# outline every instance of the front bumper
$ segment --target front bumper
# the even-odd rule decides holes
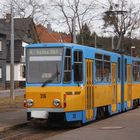
[[[64,109],[62,108],[28,108],[27,111],[27,119],[29,120],[34,118],[37,119],[48,119],[49,115],[49,113],[60,113],[64,112]]]

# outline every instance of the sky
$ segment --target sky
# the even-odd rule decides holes
[[[94,9],[96,11],[93,11],[97,14],[94,14],[98,16],[97,17],[93,19],[93,21],[91,25],[90,26],[91,31],[93,32],[95,31],[98,35],[103,36],[108,36],[108,32],[103,32],[102,27],[103,29],[103,23],[102,16],[107,9],[108,8],[107,1],[108,0],[94,0],[97,2],[98,2],[97,8],[96,6]],[[57,31],[61,30],[59,31],[67,31],[67,26],[62,25],[64,24],[60,25],[62,24],[57,24],[57,21],[52,24],[52,28],[57,30]],[[140,8],[140,0],[127,0],[128,4],[129,2],[131,6],[133,2],[133,4],[137,4],[138,7],[138,4]],[[58,14],[56,15],[56,11],[54,9],[52,12],[51,10],[52,16],[56,17],[58,15],[60,14]],[[137,30],[133,35],[135,38],[140,32],[140,30]],[[86,2],[90,2],[92,0],[86,0]],[[115,0],[113,1],[117,1],[119,0]],[[78,28],[77,31],[78,33]]]

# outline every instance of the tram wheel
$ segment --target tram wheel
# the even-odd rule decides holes
[[[133,103],[133,108],[137,108],[139,105],[139,100],[137,99],[138,100],[134,100]]]
[[[99,120],[103,118],[104,116],[105,118],[105,112],[104,107],[100,107],[98,108],[97,109],[97,119]]]

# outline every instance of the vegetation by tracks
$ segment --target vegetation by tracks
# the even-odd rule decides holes
[[[16,110],[23,109],[24,96],[23,98],[22,94],[21,96],[16,96],[14,101],[11,100],[10,97],[0,97],[0,112],[15,111]]]
[[[33,126],[30,124],[26,125],[21,126],[23,127],[17,127],[11,130],[7,130],[7,131],[0,132],[0,140],[20,140],[18,139],[23,140],[32,140],[45,139],[52,136],[57,135],[61,133],[63,133],[70,130],[74,129],[76,127],[69,127],[68,125],[52,127],[48,127],[45,125],[39,125]]]

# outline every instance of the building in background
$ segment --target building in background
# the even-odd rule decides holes
[[[0,31],[0,89],[5,89],[5,88],[6,84],[5,86],[6,82],[6,34],[2,31]]]
[[[49,24],[48,23],[47,28],[40,24],[36,26],[37,31],[39,38],[40,42],[45,43],[71,43],[72,39],[70,34],[69,34],[58,32],[53,31],[51,27],[51,24]]]
[[[35,43],[40,42],[39,40],[35,26],[35,25],[32,18],[14,18],[14,30],[15,34],[14,47],[14,74],[15,72],[14,78],[15,84],[15,88],[22,87],[24,86],[25,82],[25,70],[24,72],[25,66],[25,52],[24,54],[25,50],[23,49],[25,49],[24,45],[27,44]],[[6,60],[6,78],[5,87],[8,88],[9,88],[10,84],[10,48],[11,24],[10,19],[11,15],[9,14],[7,14],[5,18],[0,19],[0,32],[3,31],[5,32],[6,36],[6,54],[5,52]]]
[[[71,39],[72,40],[70,35],[65,33],[61,33],[53,31],[50,24],[47,25],[47,28],[40,24],[36,26],[34,23],[32,18],[14,18],[14,40],[14,74],[15,88],[22,87],[24,87],[25,83],[25,46],[29,44],[42,42],[45,43],[71,43]],[[0,21],[0,88],[9,88],[10,86],[10,53],[10,49],[11,29],[11,15],[9,14],[7,14],[5,18],[1,18]]]

